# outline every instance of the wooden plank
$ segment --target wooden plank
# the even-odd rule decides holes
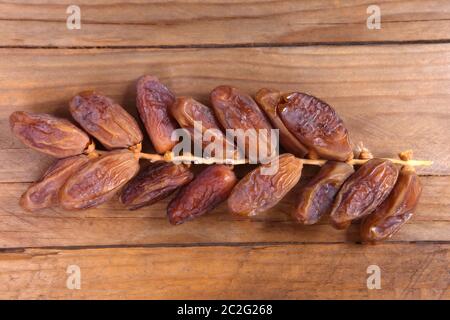
[[[116,99],[135,115],[135,80],[143,74],[150,73],[156,75],[179,95],[191,95],[206,103],[211,89],[223,83],[234,85],[252,93],[265,86],[279,88],[283,90],[299,90],[311,93],[327,101],[336,108],[346,123],[354,142],[363,141],[378,156],[394,156],[397,152],[411,148],[415,150],[416,158],[434,160],[434,166],[420,169],[420,174],[450,174],[450,133],[448,127],[450,113],[450,44],[434,45],[373,46],[274,48],[208,49],[173,49],[167,50],[145,49],[138,50],[118,49],[53,50],[31,49],[0,49],[0,56],[0,143],[0,178],[0,182],[29,182],[37,178],[48,164],[50,160],[25,147],[9,133],[8,117],[11,112],[18,110],[48,112],[67,117],[67,104],[70,98],[79,91],[90,88],[100,90]],[[22,159],[26,160],[24,165],[17,166]],[[27,162],[35,156],[35,161]]]
[[[173,226],[168,223],[165,212],[168,200],[158,202],[153,206],[134,211],[127,211],[115,200],[98,208],[79,212],[68,212],[60,209],[46,210],[35,213],[26,213],[18,205],[18,199],[29,184],[10,183],[1,185],[0,202],[0,248],[29,247],[70,246],[121,245],[141,245],[239,243],[291,243],[295,242],[316,243],[354,242],[359,240],[358,225],[354,225],[347,231],[334,230],[326,219],[313,226],[300,226],[291,221],[290,214],[293,209],[300,184],[278,206],[250,221],[230,215],[225,204],[205,216],[178,226]],[[391,241],[450,241],[450,182],[448,177],[423,177],[424,192],[416,214]]]
[[[305,245],[218,247],[94,249],[74,250],[46,250],[40,249],[0,253],[0,299],[33,299],[38,298],[67,299],[223,299],[353,299],[357,298],[372,299],[449,299],[449,245],[406,244],[372,246],[350,245]],[[69,265],[77,265],[80,269],[81,290],[69,290],[66,285],[68,275],[66,271]],[[371,265],[377,265],[381,271],[381,289],[368,290],[367,285],[367,268]]]
[[[115,98],[135,114],[134,82],[141,74],[152,73],[158,76],[179,95],[191,95],[205,103],[209,91],[217,85],[227,83],[237,86],[251,93],[264,86],[278,87],[287,90],[299,89],[316,95],[331,103],[343,117],[355,141],[363,140],[377,156],[393,156],[396,152],[413,147],[417,157],[436,161],[433,167],[421,170],[422,174],[450,174],[449,133],[448,129],[450,93],[450,45],[436,45],[321,47],[281,48],[134,50],[120,49],[52,50],[30,49],[0,49],[0,146],[1,216],[0,246],[5,248],[20,247],[91,245],[119,245],[184,243],[325,242],[357,241],[357,227],[353,226],[348,233],[332,229],[326,221],[315,227],[299,227],[288,221],[293,195],[256,222],[239,221],[227,214],[224,206],[207,216],[178,227],[169,226],[165,218],[165,202],[134,212],[125,211],[114,202],[97,209],[74,213],[52,210],[32,214],[23,212],[17,205],[18,198],[27,186],[26,182],[37,179],[51,159],[26,148],[9,134],[8,117],[12,111],[21,110],[52,113],[67,117],[67,100],[82,89],[95,88]],[[449,241],[449,228],[448,177],[424,177],[425,192],[417,216],[397,234],[393,241]]]
[[[368,7],[374,3],[370,0],[336,1],[332,0],[306,1],[276,1],[272,0],[245,2],[235,0],[197,1],[134,1],[129,3],[100,0],[80,0],[76,3],[81,9],[81,30],[69,30],[66,26],[67,17],[66,10],[72,2],[64,0],[51,0],[43,2],[8,1],[0,3],[0,36],[2,46],[150,46],[223,45],[261,45],[302,43],[341,42],[448,40],[450,32],[450,3],[445,0],[419,1],[399,1],[391,0],[378,3],[381,10],[381,30],[371,30],[367,29]]]

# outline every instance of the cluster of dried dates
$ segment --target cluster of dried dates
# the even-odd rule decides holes
[[[175,144],[171,139],[172,131],[180,126],[193,133],[195,121],[202,121],[202,130],[215,129],[218,137],[227,145],[223,129],[279,129],[280,144],[288,152],[278,156],[278,170],[272,175],[262,174],[262,169],[270,164],[260,165],[238,181],[231,165],[212,164],[196,175],[188,165],[160,161],[140,170],[139,160],[143,135],[136,120],[119,105],[108,97],[92,91],[83,92],[71,99],[69,111],[81,129],[67,120],[44,114],[14,112],[10,117],[11,130],[24,144],[58,159],[38,181],[29,187],[20,200],[21,207],[30,211],[57,206],[70,210],[90,208],[101,204],[118,194],[121,203],[130,210],[147,206],[176,193],[166,209],[170,223],[179,224],[208,212],[227,199],[229,209],[234,215],[253,216],[274,206],[300,181],[303,165],[302,157],[328,160],[315,177],[300,189],[293,217],[298,223],[308,225],[317,223],[322,217],[329,215],[333,226],[339,229],[347,228],[352,222],[361,219],[361,238],[369,242],[382,240],[391,236],[412,216],[421,192],[420,180],[411,166],[399,166],[388,160],[370,159],[355,170],[350,160],[354,157],[347,130],[337,113],[326,103],[312,96],[297,92],[285,94],[275,90],[261,89],[253,98],[233,87],[220,85],[211,92],[211,108],[189,97],[177,97],[154,76],[142,76],[137,83],[137,107],[140,117],[156,151],[161,154],[172,150]],[[90,136],[99,141],[108,151],[97,151]]]

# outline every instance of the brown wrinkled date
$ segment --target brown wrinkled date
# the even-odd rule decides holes
[[[70,210],[79,209],[85,209],[100,205],[111,198],[131,179],[136,175],[139,169],[139,161],[135,154],[127,150],[120,150],[107,153],[97,158],[92,160],[80,169],[80,171],[69,178],[60,191],[60,204],[62,208]]]
[[[82,166],[86,164],[89,160],[88,156],[84,155],[79,155],[58,160],[46,171],[39,181],[33,183],[21,197],[20,202],[21,207],[29,211],[34,211],[55,206],[58,205],[59,193],[61,188],[70,176],[77,172]]]
[[[171,116],[168,109],[175,101],[175,96],[155,77],[147,75],[140,78],[137,84],[137,107],[140,117],[144,124],[147,132],[157,153],[164,153],[171,150],[177,142],[171,140],[172,132],[178,127],[176,122]]]
[[[309,225],[317,223],[321,217],[329,213],[332,207],[334,198],[347,178],[354,173],[353,166],[343,162],[327,161],[322,167],[316,176],[301,188],[298,203],[293,215],[296,221],[302,224]]]
[[[71,100],[69,108],[72,116],[81,126],[85,130],[100,141],[104,147],[108,149],[127,148],[139,144],[143,138],[141,131],[135,119],[122,107],[111,99],[105,96],[92,91],[84,91],[77,95]]]
[[[291,93],[282,96],[282,101],[279,107],[279,114],[284,124],[301,143],[309,148],[309,156],[314,159],[320,157],[330,160],[345,161],[353,158],[353,152],[350,143],[347,130],[343,122],[337,114],[334,109],[324,102],[312,96],[302,93]]]
[[[263,174],[262,169],[270,166],[270,164],[262,165],[249,173],[242,179],[238,183],[233,190],[228,200],[228,207],[232,213],[245,216],[252,216],[269,209],[277,204],[297,183],[300,179],[303,165],[301,160],[290,154],[281,154],[278,159],[278,170],[271,174]]]
[[[331,213],[331,219],[333,226],[339,229],[344,229],[348,227],[353,220],[361,218],[370,214],[383,202],[390,193],[396,182],[398,174],[398,167],[388,160],[378,159],[372,159],[361,166],[343,185],[336,197]]]
[[[262,138],[267,140],[263,143],[267,143],[267,151],[271,151],[271,147],[269,137],[272,127],[264,114],[253,99],[248,95],[239,91],[235,88],[228,86],[219,86],[214,89],[210,95],[212,105],[218,120],[225,129],[240,129],[246,131],[251,140],[258,141],[258,136],[253,135],[256,128],[257,133],[262,129],[267,131],[267,136]],[[246,150],[245,152],[248,156],[249,144],[249,140],[246,140],[245,145]]]
[[[419,178],[413,168],[405,165],[401,170],[394,188],[391,193],[383,203],[377,208],[375,212],[364,219],[361,225],[361,237],[363,241],[372,242],[380,241],[390,237],[398,231],[412,216],[414,212],[421,194],[422,188]]]
[[[191,98],[187,97],[181,97],[176,99],[176,102],[170,107],[171,115],[175,118],[182,128],[188,130],[194,142],[195,132],[194,122],[200,123],[200,132],[196,133],[202,140],[202,135],[207,132],[214,137],[214,143],[221,143],[224,153],[227,147],[230,151],[234,149],[234,145],[233,145],[227,141],[213,112],[210,108]],[[206,140],[199,143],[204,147],[202,148],[207,148],[211,141]],[[218,156],[220,155],[211,154],[211,156]]]
[[[176,101],[170,108],[171,113],[180,125],[182,127],[187,129],[194,130],[194,122],[196,121],[201,122],[202,126],[202,132],[208,129],[215,129],[220,130],[220,126],[214,115],[213,111],[208,107],[193,99],[189,97],[181,97],[176,99]]]
[[[128,209],[132,210],[153,204],[167,197],[180,187],[190,182],[194,176],[190,169],[186,166],[182,164],[178,165],[171,163],[160,161],[150,165],[136,176],[124,187],[121,193],[120,200]]]
[[[300,141],[288,130],[279,116],[278,111],[278,107],[281,100],[281,94],[279,91],[263,88],[256,93],[255,99],[258,104],[262,109],[270,120],[272,124],[275,128],[279,129],[279,134],[280,144],[289,152],[299,157],[304,157],[308,153],[308,149],[302,145]]]
[[[237,179],[231,167],[224,165],[216,164],[210,166],[205,169],[190,183],[182,188],[179,193],[170,203],[167,209],[168,217],[171,224],[176,225],[204,214],[213,209],[222,202],[226,200],[237,181]]]
[[[12,132],[26,145],[38,151],[48,154],[57,158],[63,158],[82,154],[86,149],[90,142],[88,135],[67,120],[51,116],[47,114],[38,114],[18,111],[11,114],[10,119],[10,124]]]

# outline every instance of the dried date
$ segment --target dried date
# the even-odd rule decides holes
[[[63,158],[82,154],[86,149],[90,142],[88,135],[67,120],[51,116],[47,114],[40,114],[18,111],[11,114],[10,119],[10,124],[12,132],[26,145],[38,151],[48,154],[57,158]]]
[[[301,160],[290,154],[284,154],[279,156],[278,170],[272,174],[263,174],[262,169],[274,164],[265,164],[260,166],[249,173],[242,179],[238,183],[234,188],[228,200],[228,206],[231,212],[235,214],[247,216],[252,216],[269,209],[274,206],[296,185],[300,178],[303,166]]]
[[[398,167],[388,160],[378,159],[371,159],[363,165],[345,182],[337,195],[330,215],[333,226],[339,229],[344,229],[348,227],[352,221],[366,216],[370,214],[385,200],[392,190],[398,177]]]
[[[137,107],[140,117],[144,124],[151,141],[157,153],[164,153],[171,150],[177,142],[171,140],[172,132],[178,127],[176,122],[169,113],[169,108],[175,101],[175,95],[166,87],[154,76],[147,75],[140,78],[137,84]]]
[[[59,192],[61,188],[70,176],[76,172],[90,160],[87,155],[79,155],[57,160],[47,171],[46,171],[39,181],[33,183],[21,197],[20,202],[21,207],[28,211],[34,211],[55,206],[58,204]]]
[[[193,99],[189,97],[181,97],[176,99],[175,103],[170,107],[171,114],[183,128],[189,128],[194,129],[194,122],[196,121],[201,122],[202,126],[202,132],[209,129],[214,129],[221,130],[220,125],[216,119],[214,114],[212,110],[208,107]]]
[[[278,108],[281,101],[281,92],[264,88],[259,90],[256,94],[255,99],[258,104],[262,109],[270,120],[272,124],[275,128],[279,129],[279,137],[281,145],[289,152],[299,157],[304,157],[308,153],[308,149],[288,130],[279,116],[278,112]]]
[[[321,217],[329,213],[332,207],[334,198],[345,181],[354,171],[353,166],[343,162],[327,161],[322,167],[316,176],[301,188],[298,203],[293,215],[295,220],[302,224],[309,225],[317,223]]]
[[[141,172],[128,183],[123,189],[121,193],[120,200],[128,209],[132,210],[153,204],[167,197],[180,187],[190,182],[194,176],[190,169],[186,166],[182,164],[178,165],[171,163],[161,161],[152,164]]]
[[[193,99],[188,97],[181,97],[176,99],[176,101],[170,108],[171,113],[180,125],[183,128],[189,131],[193,139],[198,136],[202,141],[197,141],[205,150],[209,146],[211,142],[222,145],[223,153],[222,155],[217,155],[214,153],[208,154],[208,156],[226,158],[225,150],[234,150],[234,145],[226,140],[219,123],[217,121],[213,111],[208,107]],[[207,132],[213,140],[202,140],[207,138],[203,136]],[[199,132],[196,132],[195,122],[200,125]]]
[[[399,230],[413,215],[421,194],[422,188],[419,178],[412,167],[404,166],[401,170],[396,183],[391,193],[381,205],[377,208],[375,212],[364,219],[361,225],[361,236],[363,241],[372,242],[380,241],[389,238]]]
[[[167,210],[169,220],[171,224],[176,225],[204,214],[213,209],[227,198],[237,181],[236,177],[233,171],[229,166],[216,164],[208,167],[204,170],[190,183],[182,188],[177,196],[169,203]]]
[[[139,169],[139,161],[135,154],[127,150],[112,151],[92,160],[81,168],[79,172],[71,176],[65,183],[60,192],[60,204],[62,208],[70,210],[81,209],[85,209],[97,206],[112,198],[124,185],[136,175]]]
[[[285,125],[291,132],[301,143],[309,148],[309,153],[310,158],[317,158],[321,157],[325,159],[341,161],[345,161],[353,158],[353,152],[351,147],[347,129],[345,127],[343,122],[334,110],[326,103],[312,96],[302,93],[292,93],[283,95],[281,104],[279,106],[279,115]]]
[[[142,133],[135,119],[121,106],[109,98],[93,91],[84,91],[73,97],[70,103],[69,109],[73,117],[80,125],[85,130],[100,141],[105,148],[109,149],[125,148],[137,145],[142,141],[143,137]]]
[[[245,142],[243,153],[249,156],[250,145],[250,141],[258,141],[258,147],[260,143],[265,143],[268,156],[272,148],[270,140],[270,136],[272,127],[264,114],[253,99],[248,95],[232,87],[223,85],[215,88],[210,95],[212,105],[218,120],[225,129],[238,129],[242,130],[246,133],[248,138]],[[267,135],[259,135],[260,130],[266,130]]]

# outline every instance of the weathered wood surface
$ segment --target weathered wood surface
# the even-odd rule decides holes
[[[50,298],[67,299],[86,298],[107,299],[111,298],[160,299],[209,299],[213,298],[228,299],[322,299],[326,298],[341,299],[359,298],[384,299],[449,299],[449,244],[389,244],[371,246],[336,244],[312,245],[255,246],[176,247],[166,248],[123,248],[70,250],[58,249],[51,250],[37,249],[1,253],[0,258],[0,297],[13,299],[22,298]],[[81,290],[69,290],[66,285],[67,277],[66,271],[69,265],[79,266],[81,273]],[[381,268],[381,290],[367,288],[367,269],[372,264]]]
[[[215,86],[226,83],[236,86],[253,94],[260,88],[266,86],[287,90],[299,90],[313,94],[323,99],[336,108],[346,123],[355,142],[363,141],[377,156],[395,156],[397,152],[410,148],[414,149],[416,158],[436,161],[432,167],[420,168],[420,174],[450,174],[450,149],[448,124],[450,120],[450,44],[433,45],[373,46],[277,48],[209,49],[173,49],[169,50],[133,49],[113,50],[109,49],[61,50],[29,49],[0,49],[0,130],[3,134],[0,142],[0,146],[4,151],[0,156],[0,182],[29,182],[37,178],[48,163],[46,158],[27,148],[9,134],[8,116],[12,111],[21,110],[48,112],[67,117],[67,104],[70,98],[81,90],[90,89],[100,90],[122,103],[135,115],[135,80],[143,74],[149,73],[159,76],[177,95],[191,95],[207,103],[209,93]],[[30,160],[36,158],[32,163],[21,159]]]
[[[73,50],[7,49],[0,50],[0,88],[2,95],[0,103],[0,130],[4,133],[0,142],[3,151],[0,155],[0,179],[4,192],[0,195],[2,212],[1,247],[27,247],[80,245],[128,245],[185,243],[324,242],[358,241],[358,228],[354,225],[348,233],[332,229],[326,221],[314,227],[299,227],[288,220],[295,198],[295,191],[278,206],[254,222],[242,221],[229,215],[225,205],[209,215],[175,228],[168,224],[165,217],[166,200],[151,207],[132,212],[124,210],[115,202],[88,211],[71,213],[55,209],[32,214],[23,212],[17,205],[17,200],[30,181],[36,180],[52,160],[24,146],[9,133],[8,115],[15,110],[48,112],[67,117],[67,101],[80,90],[92,88],[102,91],[124,104],[130,112],[136,115],[134,85],[135,80],[144,73],[155,73],[179,95],[191,95],[205,102],[211,89],[222,83],[230,83],[253,93],[261,87],[268,86],[289,90],[298,89],[313,93],[333,104],[346,122],[355,141],[363,141],[378,156],[393,156],[400,150],[414,148],[417,157],[436,161],[433,167],[419,169],[423,175],[448,174],[450,153],[448,123],[450,119],[449,71],[450,45],[411,45],[407,46],[374,46],[243,49],[109,50]],[[395,237],[394,241],[446,241],[450,235],[448,192],[450,178],[445,177],[424,177],[425,191],[416,217]],[[116,62],[127,61],[126,65]]]
[[[366,22],[369,16],[366,9],[375,2],[368,0],[337,1],[333,0],[299,1],[275,1],[271,0],[253,1],[220,0],[216,1],[134,1],[129,3],[103,0],[82,0],[75,2],[81,8],[81,30],[69,30],[66,26],[67,15],[66,10],[74,1],[61,0],[42,1],[0,1],[0,46],[36,46],[40,47],[83,46],[146,46],[241,45],[268,45],[291,44],[396,41],[441,41],[450,39],[450,3],[444,0],[420,1],[399,1],[391,0],[378,3],[381,11],[381,30],[369,30]]]
[[[368,0],[262,1],[128,1],[80,0],[82,30],[66,29],[66,8],[72,1],[0,1],[0,298],[100,298],[188,298],[296,299],[313,298],[449,299],[450,183],[450,23],[450,2],[445,0],[419,1],[389,0],[380,2],[382,29],[369,31],[366,26]],[[334,230],[325,219],[315,226],[303,227],[295,224],[289,219],[298,186],[277,207],[251,221],[229,215],[224,204],[206,216],[176,227],[170,226],[165,217],[166,200],[151,207],[133,211],[124,210],[116,201],[83,212],[66,212],[57,208],[36,213],[25,213],[18,205],[19,196],[53,160],[25,147],[9,133],[8,114],[17,110],[51,113],[68,118],[67,103],[74,94],[85,89],[96,89],[118,100],[136,117],[134,87],[136,79],[143,74],[155,74],[178,95],[190,95],[206,103],[211,89],[220,84],[232,84],[252,94],[262,87],[304,91],[320,97],[335,107],[346,123],[354,142],[362,141],[378,156],[394,156],[397,152],[412,148],[416,158],[434,160],[434,166],[420,169],[424,190],[416,215],[393,239],[382,245],[366,246],[358,244],[358,225],[353,225],[347,232]],[[382,290],[368,290],[366,269],[371,263],[381,267]],[[70,264],[81,267],[81,290],[68,290],[66,269]]]
[[[252,221],[236,217],[228,213],[225,203],[207,215],[179,226],[173,226],[168,223],[166,216],[167,199],[152,206],[135,211],[126,211],[116,199],[98,208],[77,212],[69,212],[56,208],[33,213],[24,212],[17,203],[20,196],[29,184],[11,183],[2,185],[0,216],[0,248],[34,247],[116,245],[137,245],[198,244],[209,245],[217,243],[323,243],[359,242],[359,225],[353,225],[348,231],[334,230],[326,219],[313,226],[301,226],[291,221],[290,214],[293,209],[298,188],[294,189],[280,204]],[[390,241],[450,241],[450,182],[448,177],[423,177],[424,192],[415,217]]]

